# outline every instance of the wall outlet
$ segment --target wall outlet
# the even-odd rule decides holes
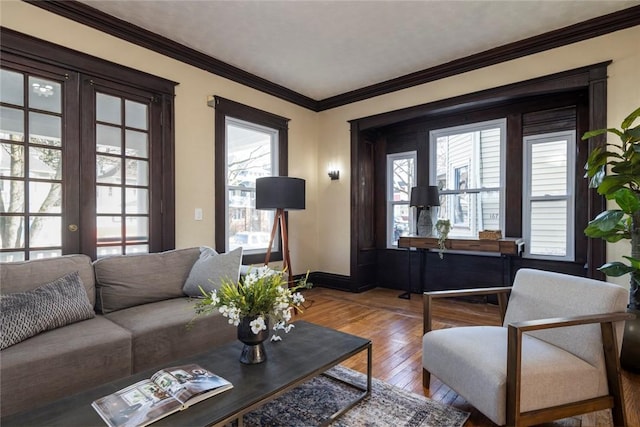
[[[199,221],[203,220],[203,212],[202,208],[195,208],[194,216],[194,220]]]

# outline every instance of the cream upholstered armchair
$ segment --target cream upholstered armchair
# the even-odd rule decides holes
[[[624,321],[634,316],[625,312],[629,291],[617,285],[580,277],[529,269],[519,269],[512,287],[489,288],[458,291],[424,292],[423,385],[429,387],[431,373],[454,390],[478,410],[499,425],[531,425],[580,414],[611,408],[615,426],[626,425],[623,394],[620,378],[619,352]],[[432,299],[437,298],[497,294],[504,326],[473,326],[431,330]]]

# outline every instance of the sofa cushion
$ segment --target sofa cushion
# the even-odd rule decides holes
[[[137,372],[150,368],[160,367],[177,359],[182,358],[206,351],[226,342],[236,339],[238,329],[228,324],[228,320],[217,312],[211,315],[194,317],[196,300],[184,297],[137,306],[107,314],[106,318],[132,332],[133,371]]]
[[[219,254],[211,248],[205,247],[201,247],[199,259],[195,262],[184,285],[183,290],[186,295],[193,297],[201,297],[202,295],[200,288],[209,292],[214,289],[218,290],[222,285],[223,280],[238,282],[242,260],[242,246],[227,253]]]
[[[158,253],[116,256],[103,258],[94,262],[97,292],[96,309],[103,314],[134,306],[184,296],[182,288],[194,263],[199,258],[199,248],[189,248]]]
[[[78,272],[72,272],[50,283],[29,291],[0,295],[0,349],[4,349],[42,332],[60,327],[83,320],[93,318],[95,314],[86,293]]]
[[[95,305],[95,278],[91,258],[85,255],[78,254],[74,255],[68,255],[52,258],[6,263],[0,263],[0,282],[2,285],[2,294],[27,291],[53,281],[69,273],[78,272],[84,286],[91,305]]]
[[[130,333],[102,316],[94,318],[42,333],[2,351],[2,374],[0,378],[0,392],[1,412],[3,416],[29,409],[131,374],[131,337]]]

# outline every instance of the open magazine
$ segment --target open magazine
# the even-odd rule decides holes
[[[93,402],[92,406],[110,427],[128,427],[145,426],[171,414],[233,387],[231,383],[196,364],[190,364],[163,369],[157,372],[149,379],[143,380]]]

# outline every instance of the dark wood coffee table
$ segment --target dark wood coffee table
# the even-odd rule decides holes
[[[303,321],[296,321],[294,329],[281,342],[265,344],[268,361],[257,365],[245,365],[239,362],[242,343],[233,342],[204,353],[169,363],[166,367],[191,363],[196,363],[232,382],[235,388],[196,404],[185,410],[171,415],[153,424],[159,426],[198,426],[223,425],[260,406],[302,383],[318,375],[325,375],[328,369],[363,351],[367,350],[367,387],[349,384],[363,393],[335,413],[329,415],[324,425],[329,424],[371,393],[371,369],[372,347],[370,340],[344,333]],[[112,393],[145,378],[154,373],[154,369],[103,385],[91,390],[71,396],[41,407],[26,411],[1,419],[2,427],[19,426],[102,426],[104,422],[91,406],[92,401]]]

